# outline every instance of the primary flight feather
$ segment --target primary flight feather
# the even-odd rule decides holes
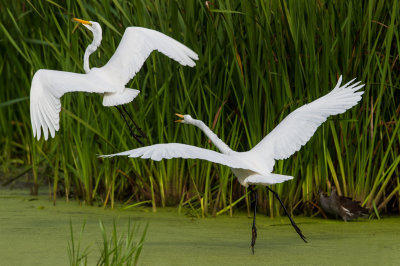
[[[125,104],[130,102],[138,95],[139,91],[134,89],[125,88],[125,85],[135,76],[151,53],[156,50],[173,59],[182,65],[191,67],[195,66],[194,60],[198,60],[198,55],[186,46],[162,33],[150,29],[139,27],[128,27],[123,36],[117,49],[106,65],[100,68],[89,68],[89,56],[97,49],[101,42],[102,36],[102,32],[100,24],[96,22],[74,19],[93,32],[93,41],[86,49],[84,56],[84,70],[86,74],[73,73],[61,71],[40,69],[35,74],[32,80],[30,96],[30,110],[33,134],[39,141],[42,128],[44,137],[47,141],[49,132],[52,137],[55,137],[55,132],[59,130],[59,113],[61,109],[61,104],[60,99],[66,92],[88,92],[104,94],[103,101],[103,106],[115,106]]]

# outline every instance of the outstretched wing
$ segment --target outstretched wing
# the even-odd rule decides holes
[[[123,36],[117,49],[106,65],[101,68],[103,70],[108,74],[110,74],[124,85],[136,75],[152,51],[156,50],[173,59],[182,65],[191,67],[195,66],[195,62],[192,60],[198,60],[198,55],[190,49],[181,43],[160,32],[153,30],[140,27],[127,27]]]
[[[255,171],[252,167],[247,165],[245,161],[241,160],[234,155],[228,155],[220,153],[215,151],[197,147],[195,146],[177,143],[170,143],[166,144],[157,144],[149,146],[139,148],[119,153],[108,155],[103,155],[100,157],[126,156],[136,158],[151,159],[157,161],[164,159],[180,158],[189,159],[198,159],[205,160],[216,163],[228,166],[228,167],[235,168],[247,169]]]
[[[101,80],[92,74],[80,74],[68,72],[41,69],[36,72],[32,80],[30,96],[30,111],[33,134],[39,140],[41,136],[41,128],[43,128],[43,134],[46,141],[48,137],[48,131],[50,131],[51,136],[54,137],[55,131],[59,131],[59,114],[61,107],[60,97],[67,92],[83,92],[81,91],[100,93],[109,92],[113,92],[112,86]]]
[[[359,91],[364,85],[359,82],[350,85],[355,79],[352,80],[343,86],[341,86],[342,76],[340,76],[337,84],[331,92],[324,96],[308,104],[302,106],[291,113],[259,143],[253,149],[248,152],[252,153],[256,153],[261,157],[265,157],[277,159],[285,159],[289,157],[307,143],[321,124],[326,121],[328,116],[339,114],[344,112],[354,106],[359,102],[364,91]]]

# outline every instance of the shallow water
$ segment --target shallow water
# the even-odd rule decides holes
[[[0,190],[0,265],[68,265],[67,243],[70,239],[69,223],[71,218],[76,238],[85,220],[86,222],[82,247],[90,246],[89,265],[94,265],[97,261],[101,236],[98,223],[99,219],[103,221],[108,232],[111,231],[113,218],[118,218],[119,233],[125,231],[128,219],[143,226],[149,221],[149,227],[139,264],[144,265],[265,265],[295,264],[316,265],[328,264],[343,265],[397,265],[400,259],[400,217],[385,218],[380,220],[361,220],[349,222],[313,218],[295,217],[295,220],[310,242],[305,244],[294,231],[286,217],[271,219],[261,214],[257,216],[258,237],[254,256],[249,248],[251,233],[251,219],[245,214],[237,214],[233,217],[223,216],[216,218],[194,219],[178,213],[176,208],[157,209],[157,213],[152,213],[150,208],[139,208],[122,211],[88,206],[80,206],[75,202],[65,203],[60,199],[55,207],[45,196],[31,198],[26,191],[12,191]]]

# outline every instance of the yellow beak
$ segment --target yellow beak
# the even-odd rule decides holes
[[[89,21],[84,20],[76,18],[73,18],[74,21],[84,24],[91,25],[93,24]]]
[[[175,115],[181,118],[183,118],[185,117],[181,114],[176,113]],[[182,120],[175,120],[174,122],[182,123],[184,121]]]

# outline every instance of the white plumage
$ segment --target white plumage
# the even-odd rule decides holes
[[[44,137],[47,141],[49,130],[51,136],[54,137],[55,131],[59,131],[59,113],[61,109],[60,97],[68,92],[88,92],[104,94],[103,103],[104,106],[114,106],[129,103],[138,95],[139,91],[134,89],[125,88],[125,84],[129,82],[141,68],[151,52],[156,50],[162,53],[178,62],[182,65],[191,67],[195,66],[194,60],[198,60],[198,55],[186,46],[162,33],[154,30],[138,27],[128,27],[123,36],[117,49],[106,65],[100,68],[89,68],[89,55],[94,52],[100,44],[102,37],[101,26],[96,22],[74,19],[93,32],[93,42],[87,47],[84,57],[84,69],[87,74],[80,74],[68,72],[41,69],[36,72],[32,80],[30,96],[30,109],[33,134],[39,141],[42,127]]]
[[[232,150],[213,133],[202,121],[193,119],[190,115],[177,115],[183,118],[180,122],[197,126],[201,129],[221,152],[214,151],[184,144],[173,143],[167,144],[158,144],[109,155],[105,155],[102,157],[123,156],[147,158],[158,161],[162,159],[180,158],[193,159],[201,159],[225,165],[231,168],[241,184],[246,187],[251,184],[268,185],[279,183],[292,179],[292,176],[281,175],[272,173],[275,162],[275,160],[288,158],[306,144],[318,127],[326,120],[328,116],[342,113],[354,106],[359,102],[364,91],[359,91],[364,85],[359,82],[352,84],[353,80],[341,87],[342,76],[340,76],[337,84],[331,92],[324,96],[308,104],[305,104],[288,115],[285,119],[251,150],[244,152],[237,152]]]

